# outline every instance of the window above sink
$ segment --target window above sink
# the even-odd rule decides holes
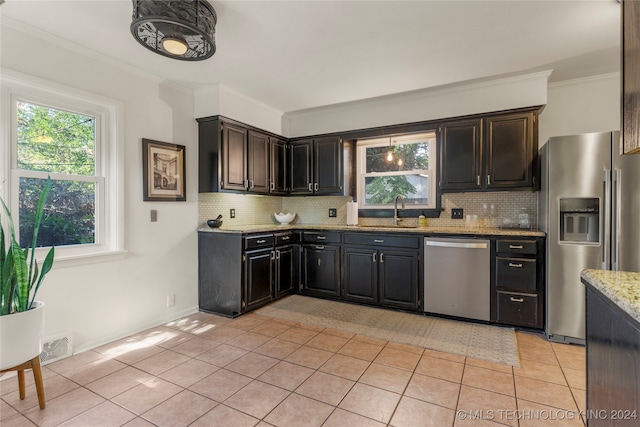
[[[407,209],[436,209],[436,132],[412,134],[357,141],[357,197],[359,209],[369,210],[380,209],[393,209],[396,196],[400,195],[404,197]]]

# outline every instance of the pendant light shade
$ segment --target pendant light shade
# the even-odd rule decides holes
[[[204,60],[214,55],[216,49],[215,40],[215,26],[217,22],[217,14],[207,0],[132,0],[133,6],[132,22],[130,27],[132,34],[137,41],[147,48],[161,55],[176,59],[191,61]]]

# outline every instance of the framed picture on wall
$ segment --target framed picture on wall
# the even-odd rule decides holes
[[[185,168],[185,146],[184,146],[142,138],[143,150],[143,201],[186,201]]]

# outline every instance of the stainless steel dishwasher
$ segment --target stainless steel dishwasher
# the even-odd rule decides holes
[[[433,313],[489,321],[490,317],[490,241],[470,238],[434,238],[426,237],[425,241],[424,266],[424,312]]]

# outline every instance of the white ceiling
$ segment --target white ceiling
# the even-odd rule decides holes
[[[52,40],[63,39],[100,54],[111,61],[116,60],[191,88],[220,84],[284,112],[487,78],[552,69],[551,82],[619,71],[619,5],[615,0],[435,1],[210,1],[217,13],[216,41],[217,52],[207,61],[189,62],[169,59],[146,50],[133,39],[130,32],[132,5],[130,0],[82,1],[42,0],[7,0],[0,8],[2,24],[27,25],[41,30],[40,34]]]

